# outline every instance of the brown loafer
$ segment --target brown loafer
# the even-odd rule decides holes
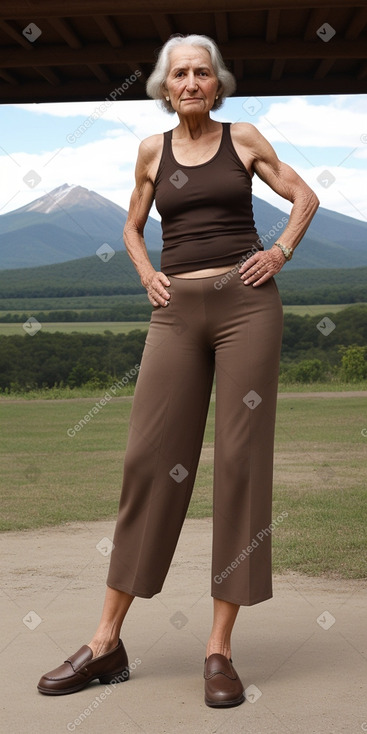
[[[117,647],[105,654],[93,659],[93,652],[89,646],[83,645],[76,653],[72,655],[60,666],[42,676],[37,687],[41,693],[49,695],[60,695],[73,693],[82,689],[95,679],[99,679],[102,684],[116,683],[128,680],[129,676],[128,660],[126,651],[120,638]]]
[[[226,656],[219,654],[211,654],[205,661],[204,671],[205,685],[205,702],[207,706],[216,707],[227,707],[236,706],[242,703],[245,699],[243,686],[230,660]]]

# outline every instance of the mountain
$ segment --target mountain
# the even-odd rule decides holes
[[[0,216],[0,269],[24,268],[65,262],[94,255],[99,247],[106,243],[115,250],[124,250],[122,231],[127,215],[126,210],[96,193],[80,186],[64,184],[27,205],[11,212]],[[287,270],[317,268],[350,268],[367,266],[367,223],[320,207],[292,261],[287,264]],[[280,242],[288,216],[283,211],[254,196],[253,201],[256,226],[265,247],[269,247],[278,238]],[[162,250],[161,223],[149,216],[145,230],[145,238],[148,249],[153,251]]]
[[[125,249],[122,237],[122,232],[127,216],[126,210],[96,193],[80,186],[64,184],[27,205],[6,214],[0,216],[0,260],[2,269],[19,268],[58,263],[93,255],[100,246],[106,243],[116,251]],[[162,244],[160,223],[149,216],[145,231],[148,247],[161,250]]]
[[[19,312],[30,316],[34,313],[27,309],[64,311],[64,316],[58,320],[73,320],[72,313],[74,309],[109,309],[109,299],[104,296],[116,298],[115,303],[139,305],[138,314],[141,304],[148,304],[145,290],[141,284],[140,279],[126,251],[119,251],[111,258],[105,261],[94,255],[61,263],[30,268],[7,270],[0,271],[0,319],[8,312]],[[276,277],[283,304],[349,304],[367,301],[367,267],[349,268],[298,269],[289,271],[287,265]],[[160,264],[160,250],[151,250],[149,254],[153,267],[159,270]]]
[[[320,207],[313,219],[293,258],[286,266],[286,270],[324,268],[351,268],[367,266],[367,223],[345,215]],[[288,216],[281,210],[268,204],[257,197],[253,197],[254,217],[259,235],[264,237],[263,242],[265,248],[269,247],[277,239],[281,241],[284,222],[283,218]]]

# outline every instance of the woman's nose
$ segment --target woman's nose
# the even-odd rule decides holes
[[[197,81],[194,74],[193,73],[188,75],[186,85],[188,91],[195,91],[198,87]]]

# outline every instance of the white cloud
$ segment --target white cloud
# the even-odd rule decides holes
[[[367,159],[367,135],[366,133],[365,139],[365,143],[363,148],[362,149],[358,149],[355,154],[355,158],[362,159]]]
[[[134,168],[140,140],[150,135],[174,127],[178,119],[160,110],[154,101],[133,102],[114,102],[103,113],[102,118],[113,124],[96,140],[91,140],[90,128],[86,127],[77,144],[67,143],[65,137],[60,143],[60,147],[47,152],[30,154],[19,151],[1,157],[3,175],[0,180],[0,212],[4,213],[22,206],[65,183],[83,185],[127,209],[134,183]],[[351,143],[367,131],[366,118],[367,96],[342,99],[333,97],[328,104],[313,104],[304,98],[294,98],[271,105],[265,117],[273,123],[274,127],[261,118],[257,126],[270,141],[283,140],[280,130],[301,150],[305,145],[357,147]],[[363,220],[367,218],[365,195],[365,171],[352,166],[353,156],[343,166],[327,167],[336,180],[326,188],[316,179],[326,167],[320,165],[297,167],[297,171],[317,193],[323,207]],[[70,134],[78,129],[101,103],[85,102],[37,105],[16,105],[24,109],[52,116],[67,117],[70,122]],[[254,181],[254,194],[285,211],[289,211],[289,204],[256,177]],[[22,179],[31,170],[35,170],[41,178],[40,184],[31,190]],[[354,156],[360,158],[367,157],[367,145],[361,142]],[[225,109],[215,114],[216,119],[229,119]],[[314,163],[320,164],[320,153]],[[157,217],[154,207],[151,213]]]
[[[285,102],[277,102],[272,104],[267,112],[261,115],[256,126],[265,137],[271,142],[289,142],[293,145],[302,149],[306,146],[322,148],[327,147],[348,147],[352,149],[364,146],[361,137],[367,133],[366,117],[367,109],[367,99],[364,94],[363,98],[357,98],[356,104],[349,104],[349,100],[334,100],[327,104],[314,104],[303,97],[293,97]],[[340,106],[347,103],[348,107]]]
[[[264,114],[260,114],[256,125],[270,142],[284,142],[288,139],[292,145],[303,147],[363,147],[361,136],[366,136],[367,132],[366,116],[367,112],[367,95],[335,95],[328,98],[328,102],[321,104],[312,102],[309,98],[297,96],[289,98],[285,101],[273,102]],[[86,119],[94,115],[101,119],[119,124],[123,121],[128,127],[133,129],[138,136],[143,137],[174,127],[177,123],[177,117],[169,115],[160,108],[157,102],[151,100],[127,101],[108,101],[103,100],[95,102],[46,103],[34,104],[18,104],[12,106],[37,114],[42,114],[64,118],[70,118],[72,132],[83,122],[72,122],[72,117],[81,117]],[[213,115],[217,120],[226,118],[226,111],[230,109],[235,99],[241,107],[243,98],[231,98],[221,111]]]
[[[366,172],[364,170],[344,167],[330,166],[326,169],[322,166],[310,168],[302,168],[298,166],[296,171],[316,193],[320,201],[320,206],[363,221],[367,221],[367,205],[365,191]],[[268,186],[255,176],[253,180],[253,190],[254,194],[282,210],[289,212],[292,205],[271,190]]]
[[[125,130],[113,138],[109,137],[77,147],[67,146],[58,150],[40,154],[32,154],[17,152],[1,158],[3,173],[0,189],[2,203],[10,202],[2,209],[1,213],[21,207],[64,183],[81,185],[93,190],[127,208],[134,182],[133,173],[139,142],[139,138]],[[31,169],[42,179],[36,187],[30,189],[23,179]]]
[[[79,125],[83,125],[83,121],[93,117],[118,124],[122,122],[129,128],[134,130],[138,136],[144,137],[170,128],[177,124],[177,119],[175,115],[170,115],[162,110],[155,101],[116,101],[102,100],[95,102],[51,103],[29,104],[19,104],[13,106],[38,115],[42,114],[62,118],[70,118],[70,132],[77,129]],[[73,121],[73,117],[80,117],[84,120]]]
[[[15,108],[21,109],[25,111],[33,113],[37,115],[44,114],[56,117],[70,117],[81,116],[86,117],[101,103],[93,102],[71,102],[66,103],[62,102],[63,103],[24,103],[11,105]]]
[[[367,99],[365,94],[361,94],[357,95],[331,95],[329,98],[335,106],[335,107],[340,108],[347,107],[349,110],[360,113],[358,112],[366,113],[366,109]]]
[[[134,184],[134,170],[139,144],[143,138],[170,128],[177,124],[177,117],[166,113],[153,101],[133,101],[131,102],[114,102],[102,109],[103,102],[94,102],[15,105],[20,108],[34,113],[67,118],[70,122],[69,132],[60,142],[59,149],[33,154],[25,153],[20,150],[12,152],[10,156],[1,156],[3,174],[0,184],[0,213],[2,214],[22,206],[30,202],[64,183],[77,184],[95,191],[127,209]],[[119,127],[105,131],[100,139],[88,142],[88,133],[99,118],[119,125]],[[31,190],[22,178],[31,170],[35,170],[41,178],[40,183]],[[158,217],[155,207],[152,207],[151,215]]]

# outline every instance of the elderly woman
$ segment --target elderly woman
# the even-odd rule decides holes
[[[129,678],[127,655],[118,634],[125,616],[135,596],[149,598],[160,592],[171,562],[192,493],[215,373],[216,383],[212,577],[213,624],[208,640],[204,669],[206,705],[213,706],[236,706],[244,700],[243,686],[233,666],[231,655],[231,634],[240,605],[254,605],[272,597],[271,560],[271,511],[274,431],[278,373],[282,328],[282,306],[273,276],[280,271],[303,236],[317,208],[318,198],[294,170],[279,160],[274,150],[253,125],[245,123],[220,123],[209,116],[236,87],[213,40],[203,36],[172,37],[163,48],[147,85],[148,95],[161,101],[167,111],[178,115],[178,126],[165,133],[151,136],[141,143],[136,168],[136,183],[124,232],[126,246],[151,302],[153,310],[132,407],[121,497],[101,621],[91,641],[58,668],[42,676],[37,688],[44,694],[65,694],[79,690],[97,677],[102,683]],[[254,173],[294,206],[280,240],[264,252],[253,221],[251,183]],[[154,199],[162,218],[163,244],[160,272],[152,268],[143,237],[144,227]]]

